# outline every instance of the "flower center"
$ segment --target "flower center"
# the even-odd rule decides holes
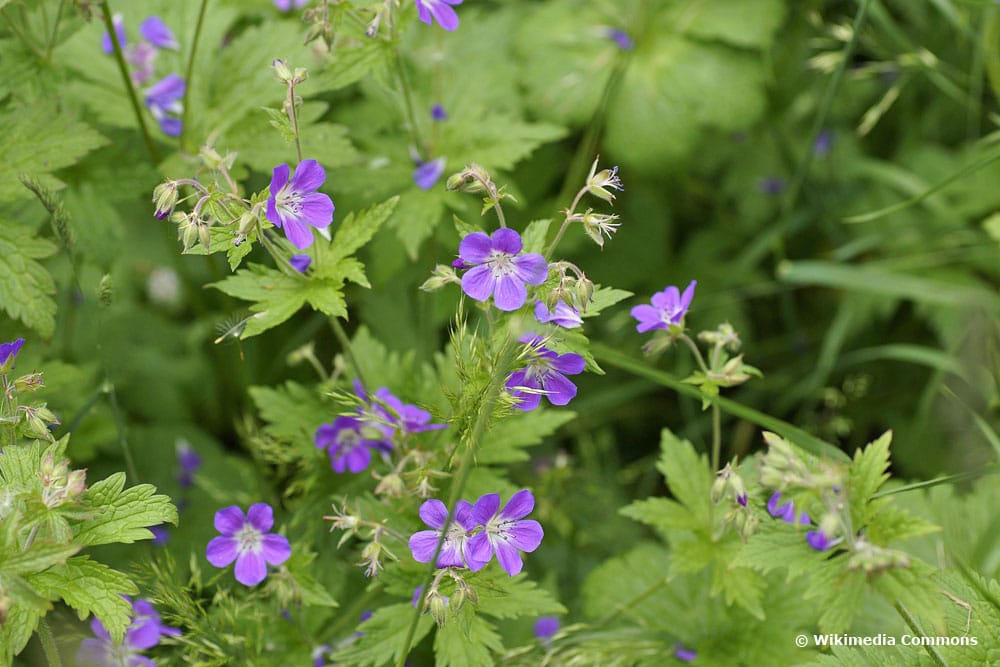
[[[492,250],[486,262],[489,265],[494,276],[501,277],[515,274],[516,268],[513,260],[514,256],[505,252],[497,250]]]
[[[234,536],[237,540],[239,545],[238,548],[240,552],[255,552],[259,551],[262,540],[262,536],[260,532],[249,523],[244,523],[243,527]]]
[[[282,210],[292,217],[300,217],[302,208],[302,197],[299,193],[291,189],[290,185],[284,185],[275,197],[275,201],[276,207]]]
[[[337,444],[344,449],[352,449],[359,445],[361,438],[359,433],[352,429],[343,429],[338,433],[337,440]]]

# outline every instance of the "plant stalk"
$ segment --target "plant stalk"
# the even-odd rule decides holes
[[[196,25],[190,53],[185,72],[185,87],[182,105],[181,117],[182,122],[181,127],[181,133],[179,139],[179,145],[183,148],[185,145],[185,139],[188,135],[188,119],[190,104],[189,102],[194,65],[197,49],[208,3],[208,0],[202,0]]]

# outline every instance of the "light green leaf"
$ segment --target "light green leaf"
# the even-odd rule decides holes
[[[537,410],[514,415],[497,423],[484,437],[477,459],[479,463],[488,464],[509,463],[529,460],[530,456],[523,449],[537,445],[563,425],[571,421],[576,417],[576,413],[568,410]]]
[[[358,667],[372,667],[389,664],[399,657],[410,624],[416,611],[409,602],[380,607],[365,623],[365,635],[346,648],[336,653],[333,657],[338,661]],[[433,624],[429,615],[424,615],[419,620],[411,645],[416,645],[428,634]]]
[[[37,542],[32,544],[30,548],[23,551],[10,551],[8,557],[0,560],[0,573],[5,577],[9,575],[29,574],[42,571],[50,567],[64,563],[67,559],[80,550],[80,545],[46,544]]]
[[[148,484],[140,484],[124,490],[125,474],[120,472],[94,484],[83,496],[84,503],[95,511],[95,515],[77,525],[74,542],[83,545],[93,545],[113,543],[131,543],[139,540],[152,539],[153,535],[147,528],[164,523],[176,524],[178,519],[177,508],[168,496],[156,493],[156,488]]]
[[[86,555],[69,559],[66,563],[26,578],[33,587],[43,595],[52,599],[60,598],[78,613],[81,620],[91,613],[98,617],[114,641],[121,642],[132,615],[132,606],[121,595],[136,595],[139,591],[133,582],[125,575],[103,564],[91,560]]]
[[[567,610],[547,590],[539,588],[536,583],[523,574],[511,577],[499,568],[487,568],[468,580],[475,588],[479,597],[478,611],[483,614],[502,619],[549,614],[564,614]]]
[[[695,531],[703,527],[700,521],[692,512],[676,501],[665,498],[654,497],[636,501],[620,510],[622,514],[654,528],[664,537],[669,536],[670,532],[676,530]]]
[[[711,505],[710,492],[713,476],[709,468],[707,457],[697,454],[690,442],[678,439],[668,428],[661,431],[661,455],[656,468],[663,474],[670,489],[675,498],[692,512],[701,526],[708,526],[711,521]]]
[[[893,432],[888,431],[862,450],[856,453],[848,474],[848,494],[853,525],[859,527],[867,525],[876,509],[876,505],[885,501],[870,502],[871,498],[888,478],[889,450]]]
[[[547,234],[552,221],[548,219],[543,219],[530,222],[526,227],[522,235],[523,252],[528,253],[543,253],[546,247]]]
[[[391,215],[399,201],[399,197],[395,196],[386,201],[357,213],[351,213],[339,226],[327,251],[319,259],[325,263],[326,259],[337,260],[347,257],[366,244]],[[326,270],[322,264],[317,269],[317,273],[322,276]]]
[[[464,624],[458,618],[449,618],[445,625],[437,631],[434,643],[435,663],[441,667],[466,667],[472,665],[488,666],[494,664],[492,654],[502,652],[503,644],[494,626],[479,616],[472,615]]]
[[[55,284],[49,272],[35,260],[48,257],[57,251],[55,244],[35,236],[27,229],[4,219],[0,224],[0,306],[11,318],[20,320],[26,325],[34,329],[44,338],[49,338],[54,334],[56,305],[52,296],[55,292]],[[0,180],[0,193],[3,186]],[[21,189],[30,194],[26,188]]]

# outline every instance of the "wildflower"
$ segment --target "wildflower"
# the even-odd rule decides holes
[[[374,394],[378,402],[373,403],[373,410],[379,417],[399,431],[403,437],[416,433],[447,428],[446,424],[430,423],[432,418],[430,413],[412,404],[405,404],[386,388],[382,387]],[[383,405],[388,406],[389,410],[384,409]]]
[[[153,45],[144,41],[125,51],[125,58],[134,68],[131,73],[131,80],[137,85],[144,84],[154,74],[154,66],[157,53],[157,48]]]
[[[426,162],[420,162],[413,172],[413,179],[415,184],[423,190],[429,190],[437,183],[444,171],[446,162],[445,157],[441,157],[434,160]]]
[[[499,494],[486,494],[478,499],[472,509],[472,517],[476,523],[483,526],[483,530],[472,537],[469,543],[469,549],[474,559],[485,565],[495,552],[499,564],[511,577],[521,572],[523,564],[519,551],[532,552],[539,546],[544,534],[541,526],[536,520],[523,520],[534,508],[534,498],[529,490],[525,489],[515,493],[501,511]]]
[[[605,32],[605,36],[609,39],[615,42],[619,49],[623,51],[631,51],[634,47],[634,42],[624,30],[613,28],[606,28]]]
[[[77,662],[82,665],[94,665],[100,667],[116,665],[155,667],[155,663],[139,653],[159,644],[161,637],[168,636],[180,636],[180,631],[176,628],[164,625],[160,616],[148,601],[136,600],[132,603],[133,613],[133,621],[127,629],[123,642],[118,644],[112,641],[110,635],[99,619],[95,615],[91,620],[91,630],[97,637],[83,640],[77,654]]]
[[[295,254],[290,259],[290,265],[297,271],[301,273],[305,273],[311,264],[311,257],[306,254]]]
[[[434,554],[441,534],[446,534],[436,564],[437,568],[467,566],[474,571],[481,569],[489,559],[478,560],[471,551],[469,536],[476,527],[476,522],[473,518],[473,507],[469,502],[462,500],[457,503],[452,523],[446,530],[444,526],[449,512],[444,503],[437,499],[431,499],[424,502],[419,509],[419,514],[424,523],[435,530],[425,530],[416,532],[410,537],[409,546],[414,560],[423,563],[430,562]],[[415,591],[414,599],[420,599]]]
[[[302,160],[289,181],[289,165],[283,164],[274,168],[267,205],[266,216],[276,226],[284,229],[288,240],[301,251],[307,248],[314,242],[310,227],[325,229],[331,224],[335,207],[329,196],[315,191],[325,182],[325,170],[316,160]]]
[[[274,0],[274,6],[282,12],[288,12],[293,8],[298,9],[303,7],[307,4],[309,0]]]
[[[776,195],[780,194],[785,190],[786,184],[784,179],[777,177],[767,177],[758,181],[757,187],[759,192],[766,195]]]
[[[548,269],[547,263],[542,255],[534,253],[520,254],[523,247],[520,235],[512,229],[500,228],[489,237],[483,232],[475,232],[464,236],[459,247],[459,258],[469,269],[462,277],[463,291],[473,299],[484,303],[492,294],[497,308],[503,311],[513,311],[522,307],[527,298],[526,284],[536,286],[542,284],[546,280]]]
[[[623,191],[623,187],[620,179],[618,175],[618,168],[617,166],[597,172],[598,158],[593,163],[586,182],[586,188],[588,192],[609,203],[613,202],[615,195],[609,191],[609,188],[614,190]]]
[[[0,344],[0,373],[5,373],[13,368],[13,363],[25,341],[23,337],[8,343],[4,343]]]
[[[833,546],[834,542],[822,529],[814,531],[807,531],[805,536],[808,544],[814,549],[820,551],[824,551]]]
[[[273,511],[270,505],[262,502],[251,505],[246,515],[237,505],[229,506],[215,513],[214,527],[223,535],[213,538],[207,545],[206,558],[215,567],[226,567],[235,560],[235,579],[246,586],[253,586],[263,581],[267,573],[266,564],[281,565],[291,556],[291,548],[286,537],[268,532],[273,525]]]
[[[516,407],[524,411],[530,411],[538,407],[543,393],[551,404],[560,406],[568,404],[577,394],[577,386],[564,376],[582,373],[586,363],[583,357],[574,353],[559,354],[541,345],[542,338],[530,333],[519,340],[531,346],[528,366],[512,373],[505,382],[505,386],[514,398],[520,399]]]
[[[150,532],[153,534],[153,544],[157,546],[164,546],[169,539],[170,534],[168,529],[163,524],[149,527]]]
[[[683,662],[688,663],[693,662],[697,657],[697,652],[694,650],[685,648],[682,644],[678,643],[674,645],[674,657]]]
[[[544,643],[548,643],[552,636],[556,634],[560,628],[560,623],[558,618],[553,616],[542,616],[537,619],[534,626],[534,633],[537,638]]]
[[[178,50],[179,46],[172,32],[158,16],[150,16],[139,26],[140,34],[151,44],[156,48]]]
[[[535,317],[539,322],[546,323],[552,323],[564,328],[576,328],[581,326],[583,321],[578,310],[560,299],[551,311],[542,301],[536,301],[534,312]]]
[[[371,449],[385,450],[391,446],[387,443],[369,439],[362,434],[366,423],[361,419],[349,416],[340,416],[332,423],[319,426],[314,435],[314,443],[317,448],[326,449],[334,471],[341,474],[346,470],[356,474],[366,469],[371,461]]]
[[[664,290],[653,295],[650,306],[645,304],[634,307],[631,311],[631,315],[639,322],[636,328],[639,333],[643,333],[656,329],[669,329],[674,326],[682,326],[683,320],[693,298],[694,291],[697,283],[693,279],[681,295],[676,286],[669,286]]]
[[[431,109],[431,117],[433,121],[440,122],[448,119],[448,115],[444,109],[441,104],[434,104]]]
[[[120,48],[124,49],[127,43],[123,17],[121,14],[115,14],[112,18],[112,22],[117,39]],[[101,47],[104,53],[111,54],[114,52],[114,47],[110,33],[105,33],[102,38]]]
[[[814,155],[820,158],[825,158],[829,154],[833,144],[834,139],[832,131],[824,129],[818,134],[813,145],[813,151]]]
[[[770,514],[775,517],[779,518],[788,523],[796,523],[796,513],[793,501],[788,501],[779,505],[780,497],[780,492],[775,492],[768,501],[767,507]],[[799,516],[798,523],[805,525],[809,525],[811,521],[808,513],[802,512]]]
[[[323,667],[327,664],[326,659],[327,655],[332,651],[332,646],[328,644],[323,644],[314,648],[311,655],[313,659],[313,667]],[[356,635],[362,635],[365,633],[356,633]]]
[[[176,455],[179,468],[178,481],[181,486],[185,488],[189,488],[193,485],[195,472],[201,467],[202,459],[186,440],[181,439],[176,442]]]
[[[457,14],[451,6],[461,4],[463,0],[415,0],[418,11],[418,19],[428,25],[432,25],[432,18],[437,21],[442,28],[448,31],[453,31],[459,26],[459,20]]]
[[[182,110],[181,102],[185,92],[186,84],[183,78],[176,74],[170,74],[151,86],[145,93],[145,104],[160,125],[162,131],[169,136],[179,136],[181,132],[181,120],[179,116]]]

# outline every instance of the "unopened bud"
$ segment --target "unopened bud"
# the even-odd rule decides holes
[[[17,391],[22,392],[32,392],[44,386],[41,372],[34,372],[16,379],[14,385]]]
[[[272,69],[279,80],[284,83],[290,83],[293,78],[292,71],[282,59],[274,59],[272,62]]]
[[[159,185],[154,189],[153,198],[153,203],[157,206],[154,213],[157,218],[164,220],[172,213],[178,199],[178,188],[175,181],[168,181]]]
[[[439,627],[443,627],[447,619],[448,600],[435,590],[429,593],[425,603],[431,616]]]
[[[98,296],[101,304],[107,307],[112,303],[113,295],[113,277],[109,274],[104,274],[102,277],[98,286]]]
[[[383,477],[377,485],[374,491],[376,495],[384,495],[393,498],[400,498],[404,496],[406,491],[406,487],[402,478],[397,473],[392,473]]]
[[[460,284],[461,280],[457,275],[454,268],[446,265],[438,264],[435,267],[430,278],[427,279],[420,287],[421,290],[429,292],[435,291],[450,283]]]

